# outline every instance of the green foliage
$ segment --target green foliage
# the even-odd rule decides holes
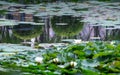
[[[99,73],[91,71],[92,70],[83,70],[83,75],[101,75]]]
[[[45,50],[41,52],[41,51],[29,51],[23,54],[21,53],[19,53],[3,61],[0,61],[0,65],[3,65],[7,67],[19,68],[20,70],[24,72],[28,72],[33,74],[44,75],[81,75],[79,74],[86,75],[119,75],[120,71],[120,52],[119,47],[120,47],[119,43],[117,43],[113,44],[113,45],[108,42],[87,42],[89,43],[79,44],[71,44],[66,47],[62,48],[60,49],[62,50],[57,50],[57,48],[49,49]],[[43,59],[43,63],[36,63],[31,57],[35,55],[37,53],[41,53],[38,55],[42,55]],[[19,65],[15,62],[18,61],[25,61],[20,63],[20,64],[25,63],[29,63],[31,62],[35,64],[28,64],[28,66],[25,66]],[[57,62],[53,62],[53,59],[57,58],[58,58],[58,60],[56,59]],[[76,66],[73,62],[76,62],[77,64]],[[71,61],[73,61],[72,63],[72,67],[71,65]],[[63,67],[60,67],[61,66]]]
[[[120,51],[120,44],[118,44],[116,48],[116,49]]]
[[[67,48],[67,51],[72,51],[79,50],[84,51],[82,50],[86,47],[81,45],[77,44],[79,45],[73,45]]]
[[[72,75],[76,74],[78,70],[74,69],[69,69],[71,70],[67,69],[62,69],[61,72],[62,70],[62,75]]]

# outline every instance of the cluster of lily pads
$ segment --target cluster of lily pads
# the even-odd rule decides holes
[[[29,74],[54,75],[119,75],[120,73],[120,46],[119,42],[89,42],[87,43],[70,44],[67,46],[55,47],[53,46],[52,48],[48,49],[42,49],[27,51],[19,52],[14,55],[1,60],[0,61],[0,65],[2,65],[5,67],[11,67],[16,69],[20,69],[21,71],[31,73]]]

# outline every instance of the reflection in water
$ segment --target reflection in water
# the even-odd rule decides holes
[[[61,39],[80,39],[85,40],[87,41],[91,39],[91,37],[100,37],[101,40],[112,40],[112,37],[106,37],[106,36],[110,34],[111,36],[113,35],[111,34],[116,32],[109,30],[110,32],[107,32],[107,30],[98,24],[98,27],[91,25],[89,25],[89,23],[82,23],[85,21],[80,22],[81,18],[81,17],[88,18],[93,16],[98,19],[99,22],[98,16],[100,16],[101,19],[101,15],[96,14],[96,13],[103,14],[104,14],[103,10],[102,9],[100,13],[99,7],[100,9],[101,7],[102,6],[94,7],[93,5],[93,8],[95,8],[92,12],[92,15],[90,12],[92,11],[89,11],[89,8],[87,8],[87,10],[88,11],[83,11],[83,13],[84,14],[80,14],[80,12],[82,13],[82,10],[77,11],[80,15],[74,15],[73,17],[73,14],[71,15],[72,12],[69,11],[69,14],[65,12],[60,16],[60,14],[58,14],[59,16],[52,15],[56,12],[54,12],[51,16],[49,12],[49,14],[45,13],[47,8],[44,7],[43,10],[39,11],[40,12],[37,16],[32,13],[24,12],[20,12],[21,9],[26,9],[30,7],[23,6],[9,6],[8,11],[4,17],[4,18],[17,21],[19,25],[17,26],[7,26],[1,25],[0,30],[0,42],[3,43],[19,43],[24,41],[28,41],[32,42],[34,41],[39,43],[48,42],[48,43],[55,42],[61,42]],[[40,24],[44,23],[45,25],[43,27],[38,25],[32,25],[24,23],[23,24],[19,24],[20,21],[31,23],[29,22],[42,23]],[[68,3],[68,7],[70,5],[72,9],[70,10],[74,10],[73,9],[72,7],[76,8],[78,6],[75,7]],[[117,31],[116,36],[118,35],[119,30],[114,30]],[[54,10],[56,10],[59,8],[55,8],[54,6]],[[85,16],[86,13],[90,13],[90,14],[89,14]],[[92,9],[91,5],[90,7],[90,10]],[[66,5],[67,5],[67,3],[63,3]],[[82,7],[80,6],[79,6],[80,9]],[[90,20],[94,23],[94,21]],[[89,6],[89,4],[87,4],[88,5],[87,7]],[[51,12],[53,10],[52,8]],[[79,17],[74,17],[77,16]],[[79,4],[81,5],[81,3]],[[86,2],[85,4],[86,6]],[[62,7],[61,9],[63,9]],[[89,20],[87,21],[89,22]],[[4,24],[6,24],[5,22]],[[9,24],[8,22],[7,24]],[[112,33],[110,33],[111,31]],[[115,39],[114,37],[113,39]],[[61,8],[61,5],[60,6]],[[94,12],[95,11],[95,14]],[[82,15],[84,16],[81,16]]]
[[[63,16],[54,16],[51,21],[52,22],[52,26],[53,30],[54,31],[56,35],[58,35],[62,37],[67,37],[74,36],[79,34],[83,27],[83,23],[80,22],[79,17],[74,17],[69,15],[65,15]]]
[[[120,29],[114,29],[116,30],[111,30],[109,33],[111,34],[108,34],[108,40],[116,40],[120,41],[120,34],[119,36],[120,32]]]
[[[20,25],[12,26],[4,26],[0,27],[0,42],[3,43],[12,43],[16,44],[17,43],[18,44],[24,41],[31,41],[32,43],[34,37],[35,38],[40,36],[40,35],[43,31],[43,26],[39,25],[24,24],[18,24]]]
[[[91,37],[99,37],[103,39],[101,40],[106,40],[106,37],[107,39],[108,40],[117,40],[114,36],[114,38],[111,37],[115,35],[116,37],[119,33],[119,30],[115,30],[113,31],[109,30],[109,32],[105,32],[107,31],[102,27],[100,27],[100,26],[96,28],[96,26],[92,26],[88,24],[81,22],[80,23],[81,19],[80,17],[76,17],[69,15],[63,15],[63,16],[41,17],[34,17],[34,19],[33,21],[37,23],[45,23],[45,25],[44,26],[38,25],[32,25],[31,23],[27,22],[22,22],[18,24],[20,25],[10,26],[1,26],[0,29],[0,42],[3,43],[20,43],[24,41],[25,42],[35,42],[40,43],[47,42],[51,43],[52,42],[61,42],[61,39],[75,39],[90,40]],[[116,31],[118,33],[115,33]],[[108,34],[105,33],[110,33]],[[113,34],[114,32],[114,35],[111,34]],[[107,37],[105,36],[109,36]]]
[[[22,40],[18,39],[14,36],[13,37],[12,29],[11,31],[12,26],[3,26],[1,27],[0,28],[0,42],[3,43],[20,43],[21,41]]]
[[[80,17],[75,17],[70,15],[66,16],[65,15],[63,16],[54,16],[51,18],[52,17],[42,18],[34,17],[34,22],[45,23],[45,26],[37,25],[32,25],[28,22],[23,22],[18,25],[12,26],[2,26],[1,29],[1,42],[14,43],[19,43],[24,41],[24,42],[29,40],[30,41],[32,42],[34,37],[34,41],[37,42],[59,42],[62,40],[60,39],[66,38],[71,39],[71,38],[73,39],[78,37],[78,35],[80,39],[80,34],[79,34],[81,31],[83,27],[83,23],[80,22]],[[17,40],[14,40],[15,39]],[[3,41],[4,40],[6,41]]]
[[[18,38],[24,40],[24,43],[27,43],[27,40],[29,40],[32,42],[28,43],[32,46],[30,47],[34,47],[35,43],[35,38],[39,36],[40,36],[40,35],[42,32],[43,26],[37,25],[25,24],[23,23],[22,25],[22,23],[18,25],[13,27],[13,35]]]
[[[25,40],[28,40],[34,38],[38,36],[42,33],[42,26],[38,25],[24,24],[20,24],[18,25],[13,27],[13,35],[17,37],[18,38]]]
[[[105,35],[106,37],[105,30],[105,29],[101,27],[94,28],[96,27],[89,25],[88,25],[79,21],[82,19],[80,17],[76,17],[69,15],[63,15],[63,16],[43,17],[44,18],[34,17],[34,22],[41,23],[45,23],[45,25],[44,26],[38,25],[32,25],[32,24],[28,22],[23,22],[18,24],[20,25],[10,26],[1,26],[0,29],[0,42],[3,43],[20,43],[24,41],[25,42],[35,42],[40,43],[47,42],[51,43],[49,42],[61,42],[61,39],[75,39],[90,40],[90,37],[98,37],[98,36],[102,38],[104,41]],[[112,39],[107,39],[109,40],[113,39],[111,38]],[[116,31],[118,31],[117,29]],[[110,38],[109,36],[108,38]]]

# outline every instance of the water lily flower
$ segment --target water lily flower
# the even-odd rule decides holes
[[[35,60],[37,63],[42,63],[43,61],[43,57],[36,57]]]
[[[53,61],[53,62],[58,63],[59,61],[59,59],[58,58],[54,58]]]
[[[75,42],[77,44],[82,42],[81,38],[80,40],[74,40],[74,44]]]
[[[72,61],[71,60],[70,65],[72,67],[74,67],[78,64],[76,62]]]
[[[113,41],[109,43],[112,45],[114,45],[115,41]]]

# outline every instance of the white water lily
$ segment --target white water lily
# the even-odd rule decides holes
[[[75,67],[77,64],[77,62],[71,61],[70,64],[70,66]]]
[[[80,39],[78,40],[74,40],[74,43],[81,43],[83,41]]]
[[[43,61],[43,57],[36,57],[35,60],[37,63],[42,63]]]
[[[59,60],[58,58],[54,58],[53,61],[54,62],[56,63],[60,61]]]
[[[114,45],[115,41],[113,41],[109,43],[112,45]]]

